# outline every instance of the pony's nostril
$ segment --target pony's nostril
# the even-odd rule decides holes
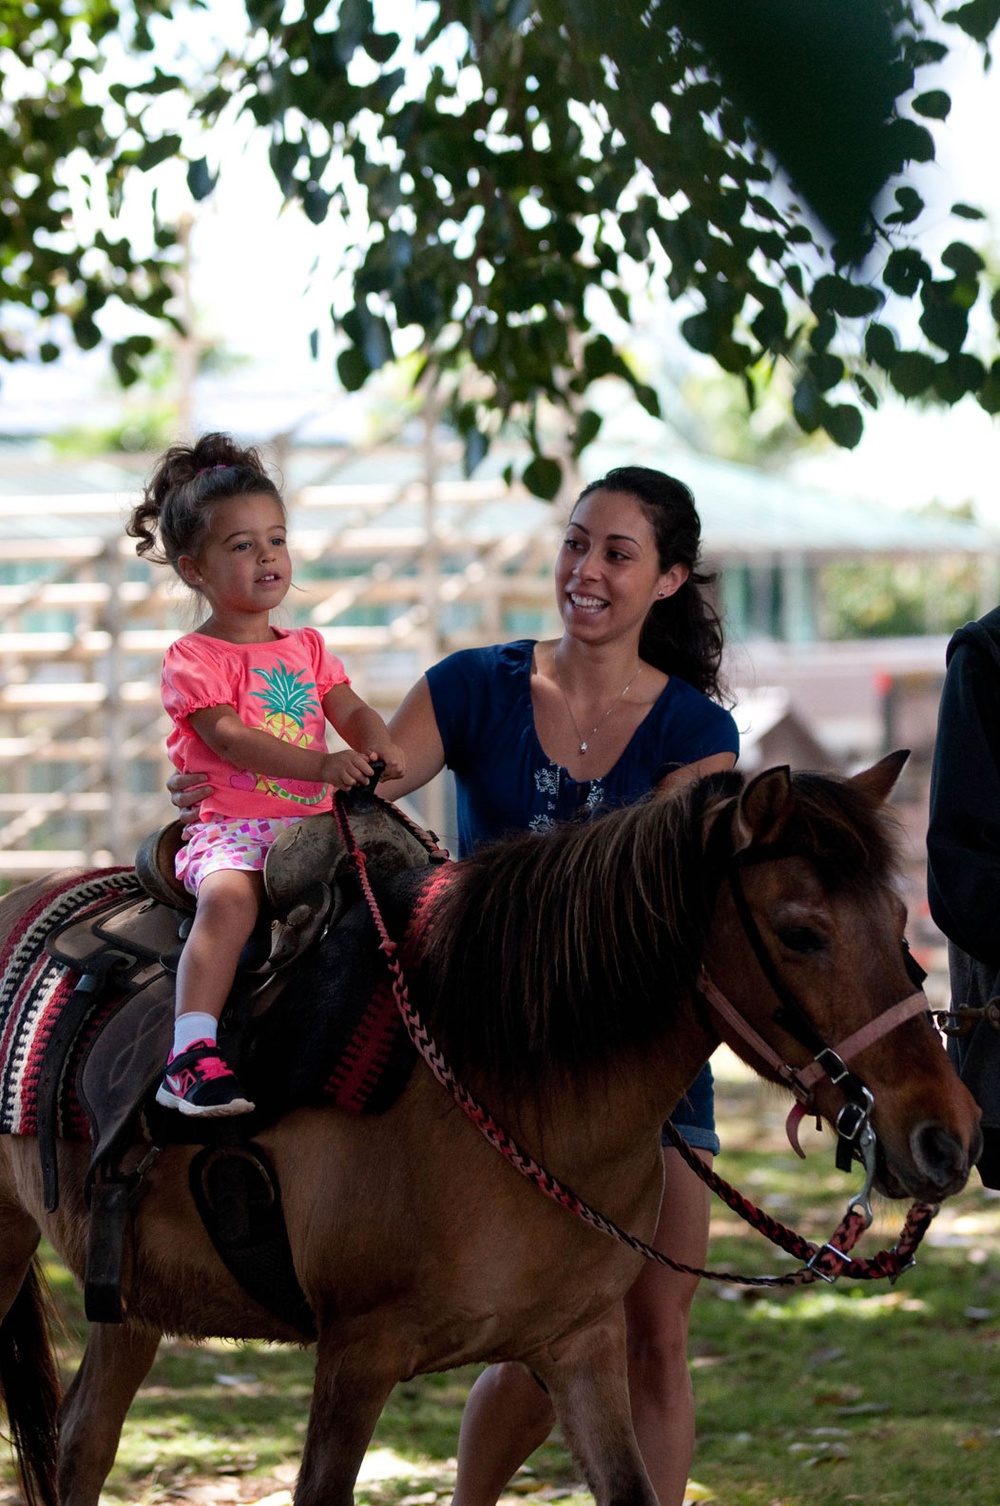
[[[914,1130],[911,1136],[911,1149],[914,1162],[934,1186],[944,1191],[950,1191],[964,1184],[971,1164],[971,1159],[965,1146],[953,1133],[938,1125],[925,1123]]]

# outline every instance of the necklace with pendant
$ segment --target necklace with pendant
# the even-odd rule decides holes
[[[577,723],[568,697],[562,684],[554,659],[552,663],[553,676],[563,699],[578,741],[580,755],[589,752],[589,744],[603,724],[639,677],[642,667],[641,661],[632,676],[623,688],[616,696],[586,736],[582,734]]]

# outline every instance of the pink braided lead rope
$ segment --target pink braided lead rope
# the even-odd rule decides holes
[[[392,994],[410,1039],[438,1082],[446,1088],[468,1119],[503,1158],[543,1194],[592,1227],[646,1258],[681,1273],[713,1281],[765,1287],[792,1286],[835,1280],[841,1274],[857,1280],[895,1279],[913,1263],[914,1253],[938,1208],[916,1202],[910,1209],[897,1244],[868,1260],[856,1260],[849,1254],[867,1226],[867,1218],[857,1206],[850,1206],[828,1242],[819,1247],[759,1210],[700,1160],[669,1123],[666,1128],[674,1145],[694,1171],[735,1212],[774,1243],[804,1263],[801,1269],[779,1276],[749,1276],[705,1270],[676,1261],[633,1236],[585,1202],[573,1189],[549,1172],[509,1136],[487,1109],[458,1081],[412,1003],[395,942],[389,934],[369,880],[365,855],[357,844],[339,795],[334,804],[336,819],[380,939],[380,947],[392,976]]]

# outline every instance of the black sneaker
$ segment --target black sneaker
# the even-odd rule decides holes
[[[244,1096],[240,1083],[220,1053],[216,1044],[207,1039],[198,1039],[183,1052],[170,1055],[162,1082],[156,1093],[156,1101],[164,1106],[174,1108],[188,1116],[219,1117],[253,1112],[255,1105]]]

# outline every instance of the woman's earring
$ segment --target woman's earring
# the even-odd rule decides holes
[[[662,590],[657,593],[658,598],[662,599],[665,595],[665,594]]]

